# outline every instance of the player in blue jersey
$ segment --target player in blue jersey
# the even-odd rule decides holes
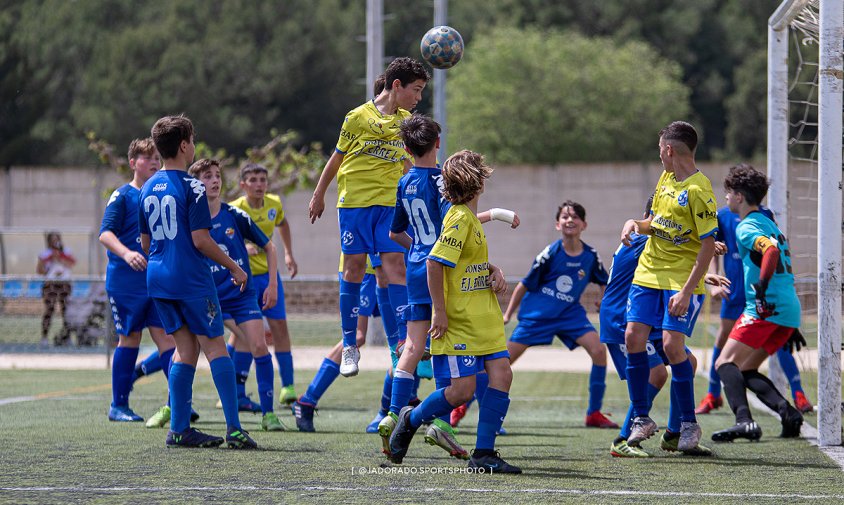
[[[625,342],[626,306],[635,271],[640,257],[648,239],[646,235],[633,234],[630,239],[631,246],[620,245],[614,254],[606,289],[603,296],[600,309],[600,341],[606,345],[611,358],[621,380],[626,380],[627,352]],[[656,327],[651,330],[649,342],[646,346],[650,371],[648,382],[648,400],[651,404],[667,380],[667,368],[668,360],[662,349],[662,328]],[[651,457],[636,442],[628,444],[627,439],[630,435],[634,413],[631,403],[619,434],[611,444],[611,455],[615,457],[629,457],[638,458]],[[668,428],[661,438],[660,447],[667,451],[677,451],[681,424],[676,395],[672,393],[668,424]],[[699,445],[681,452],[694,456],[709,456],[713,452],[704,446]],[[707,276],[706,283],[729,284],[728,279],[713,274]],[[649,216],[651,204],[650,199],[646,206],[645,216]],[[694,369],[697,361],[689,352],[688,354]]]
[[[164,163],[163,168],[150,178],[141,189],[139,223],[141,242],[144,251],[148,251],[147,286],[165,330],[174,336],[177,352],[170,370],[171,419],[166,445],[176,447],[216,447],[225,442],[223,438],[205,434],[189,426],[193,381],[200,350],[204,353],[210,365],[215,386],[222,401],[227,427],[225,441],[232,448],[257,448],[256,444],[241,427],[238,414],[234,368],[225,346],[222,316],[215,283],[208,266],[209,259],[226,268],[231,274],[234,285],[245,287],[248,277],[245,271],[223,252],[210,236],[211,219],[204,185],[184,171],[194,158],[194,127],[186,116],[167,116],[158,120],[152,128],[152,137]]]
[[[175,349],[173,337],[165,333],[153,303],[147,292],[146,273],[147,259],[141,247],[138,223],[138,201],[141,186],[161,167],[160,157],[151,138],[133,140],[128,149],[128,163],[134,174],[132,181],[115,190],[108,200],[101,225],[99,240],[108,250],[108,264],[106,274],[106,288],[111,306],[115,328],[119,341],[112,360],[112,382],[113,400],[107,417],[112,421],[144,421],[129,408],[128,401],[133,382],[133,371],[137,358],[143,328],[147,328],[158,349],[157,357],[161,368],[169,375],[170,361]],[[170,408],[166,404],[148,420],[147,427],[163,427],[170,419]]]
[[[273,369],[272,358],[267,347],[262,318],[262,310],[269,310],[277,303],[276,290],[263,290],[262,305],[259,306],[249,264],[249,255],[246,249],[245,240],[264,250],[266,254],[270,278],[275,278],[277,271],[276,247],[243,210],[221,202],[222,176],[218,160],[202,159],[190,166],[189,174],[198,179],[205,185],[211,220],[211,237],[230,258],[246,271],[248,279],[244,288],[239,288],[233,284],[227,271],[217,263],[209,264],[215,283],[224,319],[232,321],[243,333],[250,352],[250,364],[254,355],[262,420],[261,426],[264,431],[284,431],[285,427],[274,412]]]
[[[724,385],[725,393],[736,418],[736,425],[712,434],[714,441],[730,441],[740,438],[758,440],[762,434],[761,428],[753,421],[747,402],[745,388],[752,390],[765,405],[780,415],[782,426],[781,437],[798,437],[803,420],[801,413],[783,398],[771,381],[759,372],[758,368],[765,359],[787,344],[805,345],[805,341],[799,331],[801,308],[795,289],[788,242],[774,222],[759,210],[759,205],[767,194],[768,182],[765,176],[748,165],[733,168],[724,181],[727,203],[730,210],[740,216],[741,220],[735,230],[737,249],[742,261],[744,276],[745,307],[740,318],[733,328],[715,365]]]
[[[556,335],[571,351],[581,345],[588,353],[593,362],[589,383],[589,402],[585,422],[586,426],[602,428],[618,428],[617,424],[609,420],[600,411],[606,386],[605,382],[607,359],[605,347],[600,343],[598,333],[588,319],[584,308],[580,303],[580,296],[590,282],[600,286],[602,296],[607,282],[607,274],[596,251],[581,240],[581,234],[587,227],[585,208],[577,202],[567,201],[558,207],[555,219],[555,229],[562,233],[562,238],[549,245],[537,255],[528,274],[515,288],[504,315],[505,323],[509,321],[518,309],[518,325],[507,342],[512,364],[531,346],[551,344]]]
[[[743,268],[737,246],[735,231],[738,224],[741,220],[740,216],[725,206],[718,211],[718,240],[726,243],[728,251],[723,260],[725,274],[734,286],[744,286]],[[739,318],[745,306],[745,294],[743,289],[736,289],[726,293],[722,288],[716,287],[711,289],[712,298],[721,300],[720,323],[720,331],[713,348],[712,363],[716,362],[735,323]],[[795,406],[804,413],[813,411],[813,407],[803,391],[800,373],[792,354],[784,349],[779,349],[776,354],[778,360],[789,382]],[[706,414],[722,405],[721,390],[721,381],[716,369],[712,365],[709,375],[709,389],[696,410],[696,414]],[[758,210],[773,221],[773,213],[765,207],[760,205]],[[718,273],[718,261],[715,257],[710,266],[710,272]],[[745,165],[740,164],[730,170]]]

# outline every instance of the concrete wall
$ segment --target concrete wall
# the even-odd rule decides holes
[[[584,241],[596,248],[607,264],[618,244],[621,226],[626,219],[640,216],[646,198],[652,191],[661,169],[658,162],[647,164],[581,164],[550,166],[510,166],[497,168],[481,199],[481,208],[504,207],[516,210],[523,224],[515,231],[500,221],[487,225],[491,261],[499,265],[509,277],[525,275],[533,258],[546,245],[559,237],[553,221],[557,206],[566,199],[578,201],[586,207],[588,227],[583,237]],[[42,231],[48,229],[64,230],[67,244],[74,248],[80,262],[74,273],[103,273],[104,251],[95,238],[109,190],[125,182],[117,175],[101,168],[14,167],[0,178],[0,188],[4,244],[7,274],[34,274],[35,257],[44,244]],[[336,217],[336,190],[333,185],[327,194],[325,215],[313,225],[308,222],[307,212],[311,191],[299,191],[286,196],[284,203],[293,234],[294,252],[302,275],[332,275],[338,270],[339,236]],[[728,164],[705,163],[699,166],[712,182],[720,206],[724,203],[722,183]],[[812,251],[811,255],[803,260],[808,268],[815,249],[813,237],[792,236],[792,248],[796,251]],[[805,196],[791,203],[809,213],[811,205],[816,205],[806,190],[795,186],[793,193]]]

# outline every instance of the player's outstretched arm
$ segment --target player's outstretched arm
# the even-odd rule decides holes
[[[267,310],[272,308],[277,304],[278,288],[278,271],[277,250],[271,239],[270,239],[264,247],[267,259],[268,269],[268,285],[262,296],[262,310]]]
[[[315,189],[311,200],[309,204],[309,219],[312,224],[321,216],[325,208],[325,194],[331,182],[335,177],[344,158],[344,155],[335,150],[329,159],[325,166]]]
[[[513,315],[518,309],[523,298],[527,291],[525,285],[520,281],[515,288],[509,302],[504,314],[503,315],[505,324],[509,323]]]
[[[298,271],[298,266],[293,255],[291,230],[286,218],[278,225],[279,233],[284,248],[285,256],[285,264],[290,275],[291,279],[295,277]]]
[[[240,286],[241,290],[245,289],[246,282],[248,278],[244,270],[236,263],[224,252],[220,248],[214,240],[212,239],[208,230],[203,228],[191,232],[192,240],[195,247],[204,255],[208,258],[229,270],[232,275],[234,284]]]
[[[695,263],[687,280],[682,289],[672,296],[669,300],[668,306],[669,314],[675,317],[680,317],[688,311],[690,300],[695,288],[708,269],[715,252],[715,238],[711,235],[701,240],[701,247],[697,255]]]
[[[143,255],[126,247],[113,232],[107,230],[101,233],[98,240],[112,253],[120,257],[135,271],[141,271],[146,269],[147,261]]]
[[[409,250],[411,248],[413,241],[412,239],[406,231],[400,233],[396,233],[391,230],[389,233],[390,239],[399,244],[404,248]]]
[[[635,220],[631,219],[625,222],[621,234],[621,241],[626,247],[631,245],[630,239],[632,234],[636,233],[644,235],[649,235],[651,231],[650,225],[653,215],[650,215],[647,219],[641,220]]]
[[[432,301],[432,314],[431,325],[428,334],[434,339],[443,337],[447,331],[448,325],[448,319],[446,313],[444,290],[444,265],[434,260],[426,259],[428,286]]]
[[[478,213],[476,217],[478,218],[481,223],[486,223],[495,220],[501,221],[510,224],[513,229],[517,228],[520,224],[520,220],[517,214],[513,211],[507,209],[497,208],[492,208],[488,210]]]

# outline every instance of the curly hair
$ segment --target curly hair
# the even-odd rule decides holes
[[[769,182],[766,176],[747,163],[742,163],[730,168],[729,172],[724,181],[724,186],[725,190],[742,194],[749,205],[759,205],[768,193]]]
[[[397,78],[403,87],[418,80],[422,80],[427,82],[431,79],[431,75],[423,64],[417,60],[409,57],[399,57],[392,61],[388,66],[384,73],[385,79],[385,88],[391,90],[394,82]]]
[[[189,175],[195,178],[199,178],[204,171],[209,170],[214,166],[220,167],[220,162],[215,159],[204,158],[199,160],[192,164],[188,170]]]
[[[464,204],[470,201],[483,190],[484,181],[491,176],[493,169],[485,164],[483,155],[467,150],[462,150],[455,153],[446,160],[442,167],[443,183],[443,196],[454,205]]]

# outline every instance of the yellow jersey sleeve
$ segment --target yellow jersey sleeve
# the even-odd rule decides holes
[[[249,205],[245,196],[242,196],[229,203],[232,206],[238,208],[247,213],[252,220],[271,241],[275,226],[279,226],[284,219],[284,212],[282,203],[279,196],[272,194],[266,194],[262,206],[258,208],[254,208]],[[268,272],[268,267],[266,254],[263,250],[259,250],[258,254],[250,256],[250,268],[253,275],[260,275]]]
[[[401,122],[411,115],[408,111],[399,108],[394,115],[383,115],[371,101],[351,111],[344,120],[336,148],[344,156],[337,173],[339,208],[358,208],[376,206],[395,207],[398,182],[403,173],[405,160],[410,159],[398,134]]]
[[[458,205],[450,208],[445,217],[440,237],[428,257],[444,265],[444,290],[448,328],[444,337],[432,340],[430,351],[434,354],[483,356],[506,350],[502,313],[497,299],[490,286],[487,242],[482,226],[475,215],[464,205]]]

